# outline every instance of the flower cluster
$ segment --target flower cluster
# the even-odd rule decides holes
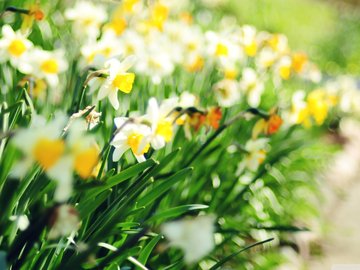
[[[23,160],[17,164],[13,171],[13,175],[19,177],[23,177],[34,163],[38,164],[41,168],[49,177],[57,182],[57,187],[54,197],[55,201],[64,202],[71,196],[73,183],[73,174],[75,173],[81,178],[86,179],[93,175],[96,166],[99,160],[99,149],[92,135],[85,134],[86,129],[86,125],[83,121],[79,120],[73,122],[64,135],[63,129],[65,126],[67,118],[61,114],[56,114],[54,119],[47,123],[45,118],[41,116],[34,116],[31,124],[28,129],[23,129],[18,131],[13,139],[13,143],[23,152],[24,156]]]

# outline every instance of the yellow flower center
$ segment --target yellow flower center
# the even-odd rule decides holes
[[[125,12],[130,13],[132,12],[134,7],[139,1],[140,0],[124,0],[123,3],[123,7]]]
[[[280,67],[279,71],[280,77],[284,80],[288,80],[290,76],[291,72],[291,67],[287,66],[284,66]]]
[[[120,74],[117,74],[112,83],[114,87],[125,93],[130,93],[132,89],[135,77],[135,74],[133,73],[124,73]]]
[[[153,7],[152,14],[151,22],[153,26],[159,28],[157,29],[161,30],[163,29],[163,25],[167,18],[168,17],[169,9],[165,6],[159,3]]]
[[[164,137],[165,141],[168,142],[172,139],[173,130],[172,129],[172,125],[171,121],[167,120],[163,119],[165,120],[160,120],[158,123],[157,129],[156,130],[156,134],[161,136]]]
[[[237,71],[234,69],[226,69],[224,72],[224,74],[225,78],[230,79],[235,79],[237,75]]]
[[[10,44],[8,48],[9,53],[12,55],[17,56],[17,57],[22,55],[26,50],[26,46],[23,41],[19,39],[14,39]]]
[[[85,179],[91,176],[94,169],[98,163],[99,159],[99,152],[97,148],[96,147],[92,147],[83,151],[82,151],[76,155],[75,160],[75,165],[74,163],[76,173],[81,177]]]
[[[141,155],[148,152],[150,145],[148,144],[147,143],[143,149],[139,149],[139,148],[144,136],[142,134],[138,133],[133,133],[128,137],[127,142],[127,143],[130,147],[132,151],[135,155]]]
[[[218,43],[216,47],[215,54],[217,56],[227,56],[228,54],[228,49],[224,44],[220,43]]]
[[[126,20],[123,18],[114,18],[107,26],[113,30],[116,34],[117,35],[121,35],[126,28],[127,24]]]
[[[41,70],[46,73],[54,74],[58,73],[59,69],[58,61],[55,59],[46,59],[41,65]]]
[[[246,45],[244,49],[245,49],[245,53],[249,56],[252,57],[256,55],[257,51],[257,43],[254,41],[250,43],[251,44]]]
[[[33,150],[33,154],[35,158],[36,161],[46,170],[52,167],[59,159],[63,153],[64,151],[65,145],[63,140],[59,139],[51,140],[52,139],[42,138],[37,141]]]
[[[186,67],[189,72],[194,72],[198,71],[202,69],[204,65],[204,61],[202,57],[201,56],[197,56],[193,62],[189,65]]]

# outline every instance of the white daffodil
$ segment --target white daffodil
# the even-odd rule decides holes
[[[226,107],[230,107],[238,103],[240,99],[240,94],[239,85],[237,81],[228,79],[223,79],[215,84],[213,87],[215,94],[216,99],[220,106]]]
[[[32,67],[32,74],[37,78],[41,79],[45,79],[51,87],[56,87],[59,83],[59,74],[67,70],[68,64],[65,58],[65,54],[63,50],[47,51],[40,49],[34,49],[29,57],[30,62]]]
[[[278,80],[276,79],[280,78],[283,80],[287,80],[289,79],[291,75],[292,65],[292,61],[291,57],[287,56],[282,56],[277,62],[274,67],[276,76],[275,80]]]
[[[133,123],[129,122],[129,119],[124,117],[119,117],[114,119],[115,124],[119,131],[112,140],[111,145],[115,147],[113,155],[113,161],[118,161],[126,150],[130,149],[139,163],[145,161],[144,154],[148,152],[150,145],[151,133],[152,135],[151,128],[148,126],[143,124]]]
[[[110,33],[105,33],[101,38],[101,39],[95,42],[94,41],[90,41],[81,48],[81,53],[85,59],[86,65],[90,65],[99,68],[103,66],[106,61],[112,58],[120,56],[124,52],[121,48],[121,44],[114,34]]]
[[[83,37],[85,36],[93,40],[97,38],[100,32],[100,28],[102,24],[107,20],[107,13],[104,7],[100,5],[96,5],[89,1],[77,1],[74,7],[70,8],[65,11],[65,18],[74,22],[74,31],[78,37]]]
[[[135,55],[139,55],[146,49],[146,45],[144,40],[144,36],[137,32],[132,29],[126,29],[118,40],[119,44],[119,50],[122,51],[125,56]]]
[[[301,90],[298,90],[293,94],[292,99],[291,110],[290,114],[288,118],[291,124],[298,124],[302,123],[306,126],[310,126],[311,124],[309,118],[309,112],[306,100],[306,95],[305,91]]]
[[[76,209],[70,205],[64,204],[55,208],[51,218],[52,224],[48,224],[51,226],[48,236],[49,239],[55,239],[62,236],[68,236],[79,229],[80,225],[80,220],[79,215]]]
[[[257,31],[255,27],[247,25],[244,25],[241,29],[241,41],[240,41],[247,56],[254,57],[257,53],[258,48],[257,35]]]
[[[269,47],[264,47],[258,54],[255,60],[257,68],[261,70],[264,70],[270,68],[276,61],[278,56],[274,51],[274,50]]]
[[[89,124],[77,118],[71,125],[69,129],[69,133],[67,139],[68,152],[69,152],[72,158],[73,162],[73,169],[82,179],[86,179],[90,177],[99,161],[99,157],[100,151],[96,144],[95,140],[93,136],[85,133]]]
[[[269,139],[265,138],[260,138],[262,139],[250,140],[245,144],[244,150],[246,151],[244,160],[241,161],[238,165],[237,171],[236,174],[239,175],[245,170],[243,169],[247,169],[253,172],[257,170],[259,166],[263,163],[266,158],[266,154],[268,150],[268,145]]]
[[[4,62],[8,60],[10,61],[11,65],[18,69],[21,72],[27,74],[32,70],[31,64],[23,60],[27,58],[26,57],[29,51],[33,46],[32,42],[27,39],[20,31],[16,31],[16,32],[12,29],[10,25],[4,25],[2,28],[2,36],[0,40],[0,62]]]
[[[260,103],[261,99],[261,96],[264,90],[264,84],[256,72],[256,71],[250,68],[245,68],[243,71],[241,80],[240,81],[240,88],[244,93],[247,97],[247,100],[250,106],[254,107],[258,107]]]
[[[177,99],[172,99],[164,100],[159,107],[155,98],[153,97],[149,99],[147,110],[147,113],[145,117],[151,124],[152,135],[151,144],[154,149],[159,149],[165,146],[165,144],[171,140],[173,135],[173,120],[169,117],[172,110],[176,107],[177,103]]]
[[[12,173],[15,177],[22,178],[34,163],[39,164],[49,177],[57,182],[57,187],[55,193],[55,201],[63,201],[69,198],[72,188],[72,171],[65,169],[71,167],[72,160],[65,154],[66,150],[66,145],[64,139],[60,138],[61,133],[66,121],[66,117],[60,113],[51,122],[47,123],[43,117],[39,116],[34,116],[30,128],[19,130],[15,135],[13,139],[14,145],[22,151],[24,155],[24,159],[14,166]]]
[[[194,107],[198,105],[198,98],[193,94],[189,92],[185,91],[186,92],[182,92],[179,98],[179,103],[178,105],[183,108]]]
[[[135,66],[135,70],[139,73],[144,75],[149,76],[154,84],[160,84],[163,78],[170,75],[173,71],[175,67],[174,60],[172,56],[172,51],[171,47],[166,40],[162,34],[158,33],[150,36],[144,41],[146,45],[144,50],[138,55],[138,60]]]
[[[135,60],[135,57],[129,55],[122,63],[116,59],[111,59],[105,62],[105,72],[107,76],[106,78],[96,78],[91,81],[93,86],[97,86],[101,85],[97,97],[99,101],[107,97],[112,106],[117,110],[119,107],[118,95],[118,91],[120,91],[127,94],[131,92],[135,78],[135,74],[127,72],[128,70],[133,64]]]
[[[207,52],[210,57],[214,57],[220,59],[225,58],[229,58],[233,60],[234,61],[240,60],[244,57],[241,50],[237,44],[233,42],[229,36],[224,34],[219,34],[214,32],[208,31],[210,32],[205,33],[205,35],[207,42]]]
[[[215,225],[214,227],[215,218],[212,216],[198,216],[198,217],[169,222],[162,225],[161,227],[161,231],[169,241],[170,245],[181,249],[184,253],[184,259],[187,264],[195,263],[211,252],[215,246],[214,237]]]

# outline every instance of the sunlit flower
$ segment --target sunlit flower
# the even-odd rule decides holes
[[[108,60],[105,64],[105,69],[104,73],[107,78],[96,78],[91,81],[91,85],[94,89],[100,86],[97,97],[99,101],[107,97],[109,101],[115,110],[119,108],[119,103],[117,95],[119,90],[120,91],[127,94],[131,92],[135,78],[135,74],[126,71],[134,64],[135,58],[130,56],[126,58],[121,62],[115,59]]]
[[[65,55],[64,51],[60,50],[52,51],[46,51],[39,49],[34,49],[29,57],[30,65],[31,63],[32,69],[31,73],[37,78],[46,80],[48,84],[52,87],[56,87],[59,83],[59,74],[67,70],[68,65],[65,59]]]
[[[293,70],[297,73],[301,73],[303,70],[308,60],[307,54],[299,52],[298,53],[294,53],[292,56],[292,66]]]
[[[278,62],[276,63],[275,70],[279,77],[283,80],[287,80],[290,78],[292,69],[292,61],[290,57],[289,56],[285,56],[281,58],[280,58]]]
[[[4,25],[2,28],[2,36],[0,40],[0,61],[3,62],[9,60],[12,65],[16,68],[20,70],[21,72],[26,74],[30,72],[32,68],[30,64],[24,60],[29,51],[33,46],[32,42],[29,40],[22,34],[18,31],[15,32],[10,25]]]
[[[71,183],[71,171],[60,169],[69,163],[67,158],[64,157],[66,147],[64,139],[60,138],[61,132],[65,124],[66,117],[62,115],[57,115],[54,120],[47,124],[44,118],[40,116],[34,116],[30,128],[19,130],[14,137],[13,140],[14,145],[22,151],[24,155],[24,159],[18,163],[16,165],[13,169],[13,175],[20,178],[23,177],[30,168],[35,162],[40,165],[42,169],[46,172],[49,177],[57,181],[58,185],[55,194],[55,200],[63,200],[63,189],[67,189],[68,183]]]
[[[171,141],[173,134],[173,121],[170,114],[176,106],[177,100],[175,99],[164,100],[159,107],[155,98],[150,98],[148,104],[146,118],[151,124],[151,128],[153,135],[152,134],[151,144],[154,149],[159,149],[165,146],[165,143]]]
[[[138,162],[142,162],[145,161],[144,153],[147,153],[150,147],[150,142],[152,133],[150,127],[146,125],[142,124],[134,123],[129,122],[129,119],[124,117],[119,117],[114,119],[115,125],[119,130],[113,139],[111,145],[115,147],[112,157],[113,161],[118,161],[124,153],[130,148]]]
[[[275,109],[272,109],[270,112],[268,117],[263,117],[256,122],[253,128],[252,133],[252,139],[256,139],[260,133],[264,133],[266,135],[271,135],[277,132],[280,128],[283,122],[282,118],[278,115]]]
[[[105,22],[107,18],[107,14],[103,6],[99,5],[95,5],[90,1],[79,1],[81,2],[76,2],[75,6],[66,10],[65,13],[65,17],[69,20],[74,21],[74,30],[78,36],[83,37],[84,35],[94,40],[99,34],[101,24]]]
[[[72,233],[77,231],[80,227],[80,222],[79,215],[76,209],[70,205],[64,204],[55,208],[51,216],[48,224],[51,229],[48,234],[48,239],[55,239],[62,236],[68,236]]]
[[[198,216],[198,217],[169,222],[162,225],[161,230],[162,232],[169,241],[171,246],[177,247],[181,249],[184,253],[184,259],[187,264],[195,263],[211,252],[215,246],[214,238],[215,226],[214,227],[215,218],[212,216]]]
[[[238,166],[237,173],[239,176],[243,171],[245,169],[247,169],[251,171],[256,171],[260,165],[264,162],[266,158],[266,154],[268,150],[268,141],[270,141],[266,138],[260,138],[262,139],[250,140],[246,143],[244,147],[245,153],[245,158],[240,162]]]
[[[67,145],[71,156],[73,161],[72,165],[74,170],[81,178],[86,179],[90,177],[99,161],[99,157],[100,153],[99,149],[92,135],[85,134],[87,124],[78,119],[71,125],[69,131],[67,141]]]
[[[244,93],[247,97],[247,100],[250,106],[254,107],[258,107],[260,103],[261,99],[261,96],[264,89],[264,85],[261,79],[259,78],[257,73],[253,69],[249,68],[245,68],[243,71],[242,76],[240,82],[240,88]]]
[[[241,30],[242,30],[242,37],[241,42],[245,52],[248,56],[253,57],[257,54],[258,48],[257,35],[256,37],[257,32],[255,27],[247,25],[244,25]]]
[[[221,107],[230,107],[238,103],[240,99],[240,91],[238,82],[234,80],[227,79],[223,79],[215,84],[213,87],[215,94],[216,99]]]
[[[105,33],[101,38],[101,39],[95,42],[94,41],[90,41],[81,48],[81,53],[84,57],[87,65],[91,65],[99,68],[103,66],[105,62],[111,58],[120,56],[123,52],[120,41],[111,33]]]
[[[229,58],[233,60],[233,61],[240,60],[242,57],[242,53],[239,47],[230,39],[228,35],[223,35],[213,32],[210,31],[205,34],[206,39],[208,43],[208,46],[207,51],[210,57],[214,57],[220,59],[225,58]]]

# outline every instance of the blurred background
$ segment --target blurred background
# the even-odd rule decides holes
[[[220,5],[225,13],[234,15],[240,24],[252,24],[260,30],[283,33],[288,37],[291,47],[296,50],[305,51],[327,76],[332,77],[347,74],[358,77],[360,73],[360,1],[356,0],[230,0],[224,1]],[[320,174],[323,179],[323,186],[321,191],[324,197],[321,209],[321,226],[309,233],[301,233],[297,236],[299,241],[303,246],[300,251],[302,263],[298,258],[293,258],[292,262],[282,268],[283,270],[296,269],[306,269],[315,270],[330,269],[337,264],[358,264],[360,270],[360,217],[359,213],[360,199],[360,127],[356,122],[348,121],[342,126],[342,134],[344,141],[343,149],[325,171]],[[205,1],[212,4],[217,1]]]
[[[250,24],[254,25],[259,29],[275,32],[284,33],[288,38],[292,48],[306,51],[310,56],[310,58],[318,64],[322,70],[332,75],[346,73],[357,75],[360,74],[360,1],[356,0],[250,0],[230,0],[224,2],[223,9],[229,14],[233,14],[241,24]]]

